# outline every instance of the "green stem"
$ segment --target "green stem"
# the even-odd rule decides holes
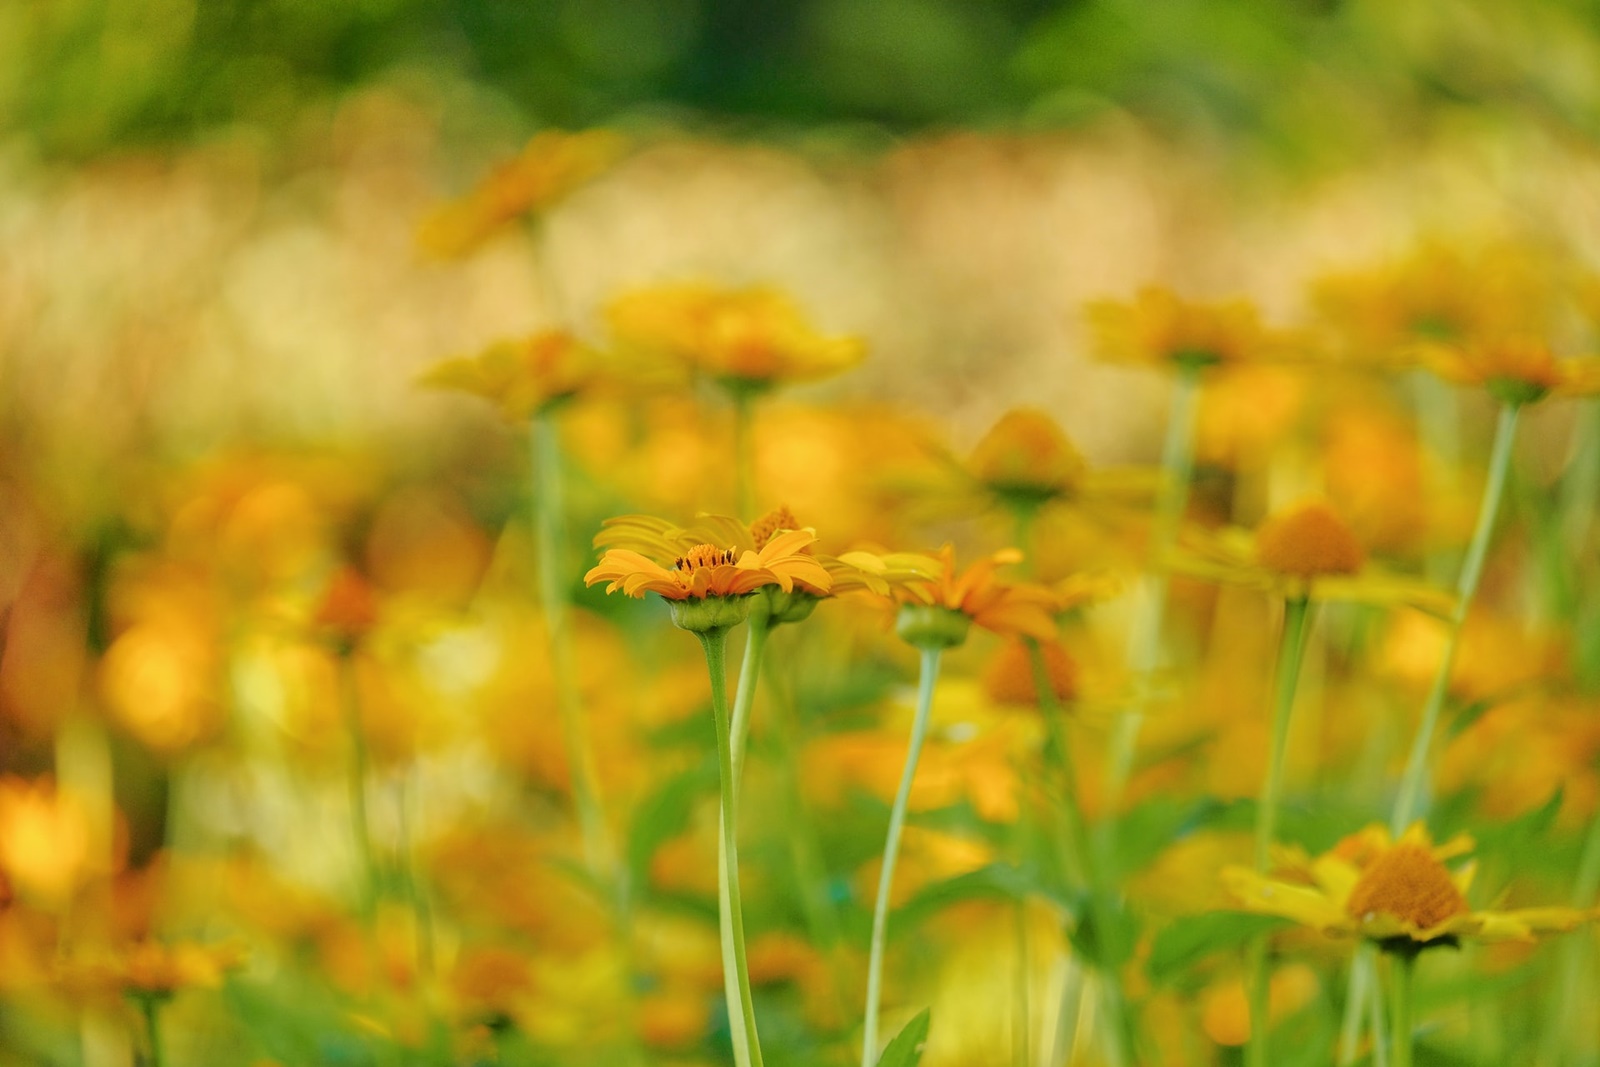
[[[1270,847],[1275,835],[1278,808],[1281,796],[1287,740],[1306,641],[1310,611],[1309,602],[1304,596],[1286,600],[1277,669],[1269,748],[1269,761],[1256,813],[1254,860],[1258,872],[1266,872],[1269,864]],[[1251,1026],[1245,1057],[1248,1067],[1264,1067],[1268,1062],[1270,999],[1270,975],[1267,963],[1268,937],[1264,933],[1253,940],[1249,953],[1248,980]]]
[[[1413,981],[1416,956],[1411,951],[1392,954],[1390,971],[1391,979],[1391,1023],[1392,1027],[1391,1060],[1392,1067],[1413,1067]]]
[[[741,790],[744,757],[752,705],[766,641],[771,629],[766,619],[752,614],[746,625],[747,641],[736,690],[731,720],[731,761],[734,795],[737,800]],[[719,932],[724,959],[732,955],[734,938],[729,888],[729,856],[725,833],[720,832],[719,817],[718,868],[719,894]],[[743,1023],[743,1017],[730,1011],[730,1028],[733,1034],[736,1067],[748,1067],[748,1038]],[[732,968],[724,968],[724,990],[729,1006],[739,1002],[738,976]]]
[[[1114,840],[1114,817],[1129,778],[1148,701],[1151,678],[1159,662],[1168,588],[1166,558],[1175,542],[1192,481],[1194,434],[1200,399],[1200,367],[1183,365],[1176,378],[1161,460],[1162,485],[1153,520],[1149,549],[1149,569],[1130,629],[1127,660],[1135,691],[1131,704],[1117,724],[1112,739],[1106,787],[1106,840]]]
[[[717,628],[697,633],[701,641],[709,674],[719,762],[721,848],[727,859],[725,874],[720,880],[726,892],[726,909],[731,935],[722,947],[724,975],[731,971],[737,976],[737,987],[728,1003],[729,1017],[742,1019],[748,1062],[752,1067],[760,1067],[763,1063],[755,1017],[748,970],[737,855],[737,795],[731,725],[727,702],[725,653],[726,629]],[[735,1049],[741,1044],[735,1037]]]
[[[1579,989],[1590,947],[1588,938],[1573,937],[1565,940],[1561,947],[1556,988],[1545,1027],[1539,1063],[1551,1067],[1562,1061],[1565,1052],[1575,1051],[1573,1021],[1583,1019]],[[1580,909],[1592,907],[1600,890],[1600,810],[1591,820],[1583,846],[1571,901],[1572,907]]]
[[[1445,499],[1455,487],[1455,472],[1459,469],[1462,449],[1460,426],[1460,407],[1455,389],[1429,371],[1417,370],[1412,374],[1411,385],[1421,441],[1428,454],[1439,460],[1431,484],[1424,487],[1432,499]],[[1426,562],[1427,579],[1443,584],[1449,561],[1438,552],[1429,552]]]
[[[735,502],[736,514],[747,521],[754,515],[754,494],[753,490],[754,460],[752,433],[752,412],[753,402],[751,392],[745,388],[735,388],[732,393],[734,423],[733,428],[734,468],[736,492]]]
[[[349,791],[352,831],[361,867],[361,914],[369,923],[373,917],[378,894],[378,867],[371,835],[367,798],[368,752],[360,718],[358,683],[352,653],[342,649],[339,662],[340,699],[342,713],[351,748],[349,775]]]
[[[166,1062],[159,1024],[159,1004],[157,996],[144,994],[136,997],[139,1004],[144,1022],[149,1054],[149,1067],[164,1067]]]
[[[536,483],[534,487],[534,516],[539,593],[548,636],[559,721],[570,775],[573,800],[581,830],[587,867],[594,878],[606,880],[610,866],[610,851],[592,758],[583,726],[581,700],[575,670],[575,658],[561,556],[565,522],[561,449],[557,425],[551,412],[543,409],[532,418],[531,437]],[[619,897],[625,895],[625,888],[618,886]]]
[[[1357,1061],[1369,989],[1372,980],[1375,948],[1364,940],[1359,943],[1352,961],[1341,1025],[1337,1061],[1338,1067],[1350,1067]]]
[[[1478,587],[1509,472],[1520,406],[1508,403],[1501,406],[1491,451],[1488,473],[1475,528],[1458,580],[1455,606],[1451,617],[1445,646],[1430,688],[1413,742],[1390,821],[1394,833],[1401,833],[1417,814],[1435,731],[1447,694],[1464,622]]]
[[[873,1067],[877,1056],[882,973],[885,950],[890,894],[913,782],[931,714],[932,699],[941,659],[941,650],[935,646],[921,649],[919,690],[908,750],[900,782],[891,812],[874,910],[870,949],[861,1067]]]

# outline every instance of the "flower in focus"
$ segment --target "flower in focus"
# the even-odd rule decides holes
[[[1508,334],[1458,345],[1429,345],[1424,355],[1424,362],[1440,377],[1453,382],[1483,387],[1505,404],[1533,403],[1548,396],[1590,396],[1600,393],[1600,357],[1558,358],[1543,338],[1529,334]]]
[[[1367,561],[1365,551],[1352,530],[1331,506],[1312,500],[1266,518],[1254,535],[1238,530],[1188,534],[1170,563],[1175,572],[1192,577],[1253,588],[1289,599],[1353,602],[1384,606],[1409,606],[1438,615],[1447,613],[1453,600],[1448,594],[1417,580],[1384,572]]]
[[[1372,826],[1344,839],[1328,853],[1310,860],[1295,849],[1284,853],[1278,869],[1268,876],[1238,866],[1224,870],[1223,882],[1248,911],[1285,917],[1332,934],[1364,937],[1395,949],[1409,951],[1466,938],[1483,941],[1533,941],[1536,934],[1568,931],[1593,917],[1593,913],[1559,906],[1505,911],[1473,911],[1466,898],[1476,868],[1471,862],[1453,872],[1445,862],[1471,852],[1473,841],[1462,835],[1436,846],[1420,822],[1396,840],[1382,826]]]
[[[506,225],[525,215],[538,215],[611,166],[621,156],[625,142],[612,131],[594,130],[575,133],[548,130],[535,135],[515,158],[495,169],[464,197],[440,207],[423,220],[418,232],[418,244],[427,252],[445,260],[468,255]]]
[[[477,356],[452,358],[434,366],[418,380],[423,386],[469,393],[494,404],[508,421],[521,422],[583,392],[608,384],[612,376],[600,354],[563,330],[546,330],[521,339],[496,341]]]
[[[1163,287],[1145,287],[1131,302],[1099,301],[1088,306],[1087,313],[1094,338],[1094,353],[1107,361],[1194,369],[1254,362],[1280,355],[1284,342],[1263,327],[1254,305],[1244,299],[1217,303],[1188,302]]]
[[[858,364],[866,353],[862,340],[854,337],[828,337],[817,332],[787,295],[768,287],[728,289],[701,283],[678,283],[631,291],[612,301],[605,313],[616,340],[625,349],[678,361],[688,370],[708,375],[736,391],[764,390],[782,382],[813,380],[837,374]]]
[[[1060,597],[1048,587],[1031,583],[1007,583],[996,577],[997,568],[1022,561],[1021,551],[1007,548],[978,560],[961,573],[956,572],[954,547],[946,544],[939,553],[940,574],[934,579],[914,578],[894,585],[893,596],[901,606],[896,632],[909,643],[920,646],[930,642],[947,648],[963,643],[970,622],[1004,636],[1024,635],[1042,641],[1052,641],[1056,634],[1055,613],[1062,608]]]

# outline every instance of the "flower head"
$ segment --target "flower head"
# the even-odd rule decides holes
[[[418,244],[426,251],[441,258],[456,258],[469,254],[506,225],[523,216],[545,212],[570,193],[610,167],[621,155],[625,144],[620,136],[608,130],[575,132],[547,131],[535,135],[515,158],[498,167],[465,196],[441,207],[425,218],[418,230]]]
[[[1056,635],[1055,614],[1062,605],[1056,592],[1039,584],[1002,582],[995,573],[1000,567],[1022,561],[1022,553],[1008,548],[980,559],[958,574],[953,546],[945,544],[938,556],[940,569],[936,578],[914,578],[894,584],[893,596],[902,605],[897,628],[903,638],[916,645],[931,641],[948,647],[962,643],[970,622],[1003,635],[1022,635],[1046,642]]]
[[[420,385],[469,393],[495,405],[506,419],[517,423],[586,391],[609,383],[611,376],[600,354],[563,330],[547,330],[522,338],[495,342],[476,356],[452,358],[436,365],[419,378]]]
[[[1097,356],[1110,361],[1194,369],[1258,361],[1276,354],[1282,343],[1265,329],[1253,304],[1243,299],[1212,304],[1184,300],[1166,288],[1146,287],[1131,302],[1098,301],[1087,308]]]
[[[1294,849],[1284,854],[1285,862],[1272,877],[1241,868],[1227,868],[1222,878],[1232,893],[1250,911],[1286,917],[1332,934],[1360,936],[1402,951],[1413,951],[1436,944],[1452,944],[1463,938],[1490,941],[1533,941],[1535,934],[1570,930],[1593,917],[1592,912],[1566,908],[1539,908],[1502,911],[1473,911],[1467,899],[1475,868],[1471,862],[1453,871],[1446,862],[1471,852],[1473,842],[1461,836],[1436,846],[1424,826],[1418,822],[1396,841],[1383,826],[1371,826],[1343,840],[1328,853],[1312,859]]]
[[[1513,404],[1533,403],[1548,396],[1589,396],[1600,393],[1600,359],[1591,357],[1561,358],[1555,356],[1546,340],[1531,334],[1506,334],[1456,345],[1431,345],[1424,351],[1424,362],[1441,377],[1454,382],[1483,387],[1503,402]]]
[[[968,464],[969,473],[985,488],[1000,497],[1039,501],[1072,494],[1083,484],[1087,471],[1087,463],[1055,421],[1043,411],[1033,408],[1016,408],[1005,413],[976,445]]]
[[[641,289],[620,296],[606,310],[607,319],[620,346],[677,361],[689,370],[705,374],[734,389],[761,390],[782,382],[824,378],[853,367],[864,357],[864,343],[857,337],[826,337],[815,330],[788,296],[770,287],[728,289],[701,283],[677,283]]]
[[[1387,572],[1369,563],[1359,539],[1336,511],[1324,503],[1312,500],[1268,517],[1253,535],[1246,531],[1190,532],[1170,562],[1175,572],[1202,579],[1253,588],[1289,599],[1356,602],[1384,606],[1409,606],[1438,615],[1447,614],[1452,603],[1450,595],[1423,582]]]

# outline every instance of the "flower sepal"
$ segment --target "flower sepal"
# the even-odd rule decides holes
[[[770,626],[804,621],[811,615],[819,601],[818,597],[798,587],[785,591],[778,587],[768,586],[762,592],[765,610],[765,622]]]
[[[752,594],[727,596],[708,595],[702,598],[667,599],[672,621],[678,628],[697,633],[706,633],[716,630],[727,630],[745,621],[750,613]]]
[[[900,607],[896,620],[896,632],[899,637],[919,649],[941,650],[958,646],[965,642],[972,618],[960,611],[935,604],[905,603]]]

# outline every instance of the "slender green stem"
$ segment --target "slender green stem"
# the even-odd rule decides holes
[[[1423,486],[1433,500],[1447,498],[1454,488],[1463,450],[1460,424],[1460,406],[1455,389],[1429,371],[1419,369],[1413,373],[1411,380],[1412,394],[1422,444],[1428,453],[1439,461],[1436,468],[1431,468],[1431,484]],[[1428,579],[1442,584],[1446,579],[1449,559],[1437,551],[1429,553],[1425,565]]]
[[[1281,796],[1287,741],[1307,635],[1310,606],[1306,597],[1285,600],[1284,618],[1276,674],[1274,704],[1271,722],[1268,765],[1256,813],[1254,860],[1258,872],[1268,870],[1270,847],[1275,835],[1278,808]],[[1265,1067],[1268,1062],[1270,982],[1267,935],[1259,935],[1252,941],[1248,958],[1248,981],[1251,1015],[1250,1037],[1246,1049],[1246,1062],[1249,1067]]]
[[[1069,876],[1085,888],[1093,888],[1096,881],[1093,860],[1088,847],[1087,822],[1081,807],[1081,792],[1068,738],[1062,721],[1063,711],[1057,697],[1038,641],[1028,638],[1026,644],[1041,715],[1046,727],[1048,742],[1046,748],[1059,781],[1059,789],[1053,790],[1060,808],[1063,853]]]
[[[1338,1067],[1351,1067],[1357,1059],[1373,971],[1375,948],[1364,939],[1358,945],[1353,958],[1341,1024],[1337,1058]]]
[[[371,835],[367,798],[368,752],[360,718],[359,689],[352,653],[347,649],[341,651],[338,667],[339,671],[341,710],[350,745],[349,794],[352,833],[361,867],[360,911],[369,922],[376,906],[378,887],[378,867]]]
[[[1561,945],[1555,994],[1549,1000],[1550,1010],[1546,1023],[1538,1062],[1545,1067],[1554,1067],[1562,1061],[1565,1053],[1575,1051],[1573,1022],[1585,1018],[1581,1009],[1579,988],[1591,948],[1588,938],[1571,937]],[[1580,909],[1593,907],[1600,889],[1600,811],[1591,820],[1581,854],[1571,902],[1572,906]]]
[[[1413,981],[1416,956],[1409,951],[1391,955],[1391,1024],[1392,1028],[1391,1063],[1394,1067],[1413,1067]]]
[[[730,1020],[737,1016],[742,1022],[749,1065],[759,1067],[763,1064],[755,1017],[748,970],[738,868],[737,839],[737,794],[730,718],[726,695],[725,628],[698,632],[703,648],[709,674],[719,762],[721,847],[727,859],[726,872],[720,880],[726,891],[726,906],[731,936],[722,948],[724,973],[731,971],[737,976],[737,987],[728,1004]]]
[[[587,867],[598,880],[608,878],[611,858],[603,811],[598,792],[592,756],[585,733],[577,678],[568,602],[564,592],[564,571],[562,557],[565,521],[562,462],[558,428],[551,412],[545,409],[532,418],[531,437],[536,483],[534,487],[534,515],[539,594],[547,631],[560,727],[570,774],[573,799],[581,830]],[[619,885],[619,896],[626,891]]]
[[[755,504],[753,486],[755,458],[753,448],[752,432],[753,396],[748,388],[735,388],[732,392],[734,423],[733,429],[734,467],[736,494],[735,500],[736,514],[747,520],[753,517]]]
[[[1368,957],[1371,964],[1371,972],[1372,979],[1368,984],[1369,994],[1368,998],[1372,1032],[1374,1039],[1372,1043],[1374,1067],[1389,1067],[1389,1041],[1382,1039],[1385,1032],[1386,1015],[1382,987],[1376,979],[1377,948],[1369,943],[1364,944],[1370,951]]]
[[[1394,832],[1401,833],[1417,814],[1437,723],[1447,695],[1463,625],[1478,587],[1509,472],[1520,406],[1508,403],[1501,406],[1491,451],[1488,473],[1474,532],[1463,563],[1456,590],[1457,600],[1451,617],[1445,645],[1429,691],[1413,742],[1390,821]]]
[[[765,618],[752,614],[746,625],[747,641],[736,690],[731,720],[731,761],[734,795],[737,800],[741,790],[743,763],[752,704],[765,646],[771,627]],[[734,937],[729,886],[729,855],[725,833],[719,832],[718,854],[719,908],[719,931],[724,959],[732,954]],[[743,1023],[743,1017],[730,1011],[730,1026],[734,1040],[736,1067],[747,1067],[749,1042]],[[724,968],[725,995],[730,1006],[739,1002],[738,976],[732,968]]]
[[[165,1067],[166,1062],[159,1023],[159,998],[149,994],[143,994],[136,997],[144,1022],[149,1055],[149,1067]]]
[[[862,1058],[862,1067],[873,1067],[877,1056],[882,972],[885,952],[890,893],[912,786],[930,718],[933,694],[940,666],[941,650],[936,647],[924,647],[921,651],[919,690],[908,751],[897,793],[892,807],[875,903],[870,947]]]
[[[1162,482],[1152,526],[1149,548],[1149,568],[1130,628],[1126,659],[1136,689],[1131,704],[1117,724],[1112,739],[1106,788],[1107,840],[1114,832],[1113,819],[1129,777],[1149,697],[1150,679],[1159,663],[1168,589],[1165,558],[1173,546],[1187,501],[1192,478],[1194,434],[1200,399],[1200,367],[1182,366],[1176,378],[1161,459]]]

